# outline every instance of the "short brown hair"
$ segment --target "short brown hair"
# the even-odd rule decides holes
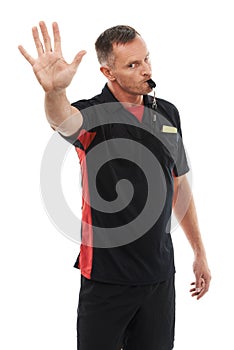
[[[131,41],[138,35],[140,36],[140,34],[133,28],[129,26],[125,25],[118,25],[116,26],[115,26],[105,30],[97,39],[95,43],[95,47],[97,55],[98,60],[100,64],[109,63],[110,63],[113,50],[113,45],[114,43],[119,44],[124,44]]]

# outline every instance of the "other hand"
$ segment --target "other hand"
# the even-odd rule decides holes
[[[208,292],[210,284],[211,279],[211,275],[206,259],[203,257],[197,257],[194,262],[193,267],[194,272],[196,280],[196,281],[191,283],[192,287],[193,286],[190,290],[192,298],[193,297],[197,297],[197,301],[201,298]]]

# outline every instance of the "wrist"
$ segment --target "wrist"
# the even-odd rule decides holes
[[[45,93],[46,97],[53,98],[56,96],[58,97],[65,96],[66,96],[66,89],[64,88],[56,88],[58,89],[53,89],[45,91]]]
[[[206,253],[204,249],[205,248],[198,248],[200,249],[195,249],[194,252],[194,258],[197,259],[201,259],[206,260]]]

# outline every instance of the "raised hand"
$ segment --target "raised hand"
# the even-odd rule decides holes
[[[38,55],[38,58],[34,59],[21,45],[18,47],[20,52],[31,65],[35,74],[37,79],[43,88],[45,92],[54,92],[65,89],[71,82],[84,55],[85,55],[86,51],[80,51],[75,57],[71,64],[68,64],[64,59],[62,54],[61,45],[61,41],[59,29],[58,25],[55,21],[52,25],[53,29],[54,43],[54,49],[52,49],[51,40],[45,23],[42,20],[39,24],[43,39],[44,43],[42,45],[37,27],[32,27],[32,32]]]

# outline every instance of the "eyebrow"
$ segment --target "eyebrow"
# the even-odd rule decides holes
[[[142,60],[132,60],[130,62],[129,60],[126,64],[126,65],[138,63]],[[149,57],[150,53],[148,52],[144,58],[144,59],[148,57]]]

